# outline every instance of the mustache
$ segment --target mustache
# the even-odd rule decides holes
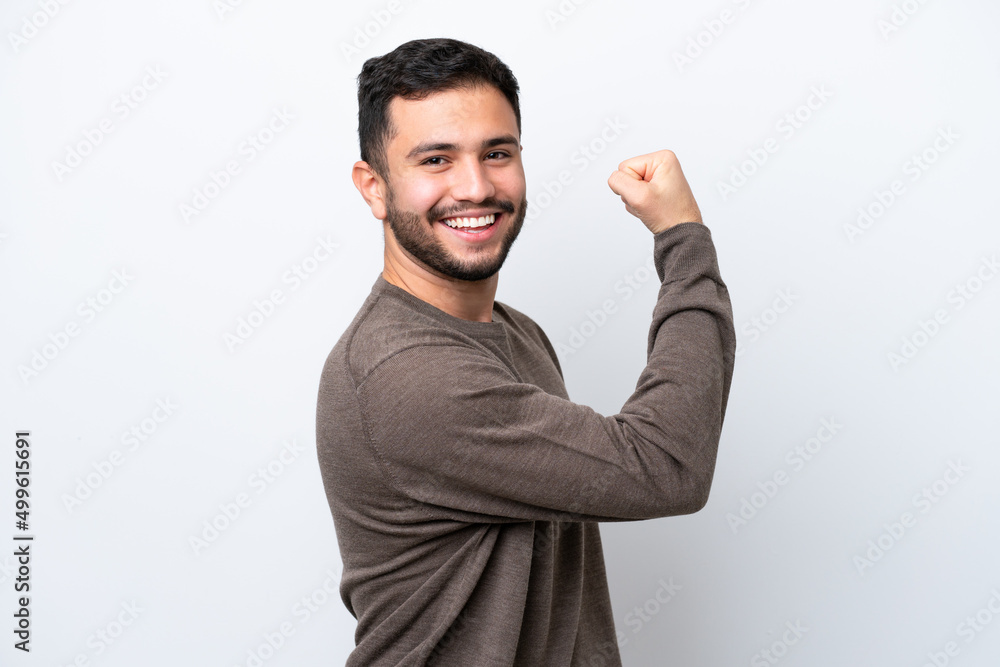
[[[432,220],[439,220],[444,218],[460,216],[464,212],[483,208],[498,209],[507,213],[514,213],[515,207],[513,203],[508,200],[487,199],[475,206],[460,208],[450,210],[438,209],[431,209],[428,213],[428,218]]]

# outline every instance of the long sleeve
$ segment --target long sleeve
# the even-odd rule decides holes
[[[370,443],[385,474],[400,491],[423,505],[429,517],[483,523],[535,520],[607,521],[643,519],[696,512],[708,499],[735,359],[735,336],[729,293],[721,278],[710,230],[700,223],[683,223],[654,236],[653,253],[660,284],[648,337],[647,362],[634,391],[617,414],[608,417],[522,381],[502,360],[474,345],[454,341],[408,346],[379,363],[357,387],[358,402]]]

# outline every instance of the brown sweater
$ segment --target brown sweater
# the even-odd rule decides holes
[[[561,666],[621,665],[597,522],[645,519],[696,512],[707,502],[732,374],[735,344],[731,307],[708,227],[687,222],[654,235],[653,253],[661,284],[648,337],[648,363],[620,413],[607,417],[568,399],[556,353],[541,328],[525,314],[495,301],[491,323],[453,317],[378,276],[365,302],[328,357],[320,381],[317,417],[318,456],[343,562],[341,597],[358,622],[350,665]]]

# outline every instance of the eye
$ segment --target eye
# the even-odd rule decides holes
[[[439,166],[442,162],[431,162],[437,160],[442,160],[445,158],[438,156],[430,157],[425,160],[420,164],[428,164],[432,166]]]
[[[509,157],[508,153],[504,151],[493,151],[487,155],[487,157],[492,156],[499,156],[495,159],[500,159],[504,157]]]

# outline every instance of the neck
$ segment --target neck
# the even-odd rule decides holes
[[[385,280],[443,311],[457,318],[481,322],[491,322],[494,301],[499,277],[498,273],[480,281],[464,281],[433,273],[405,254],[391,253],[387,246],[385,254],[385,265],[382,275]]]

